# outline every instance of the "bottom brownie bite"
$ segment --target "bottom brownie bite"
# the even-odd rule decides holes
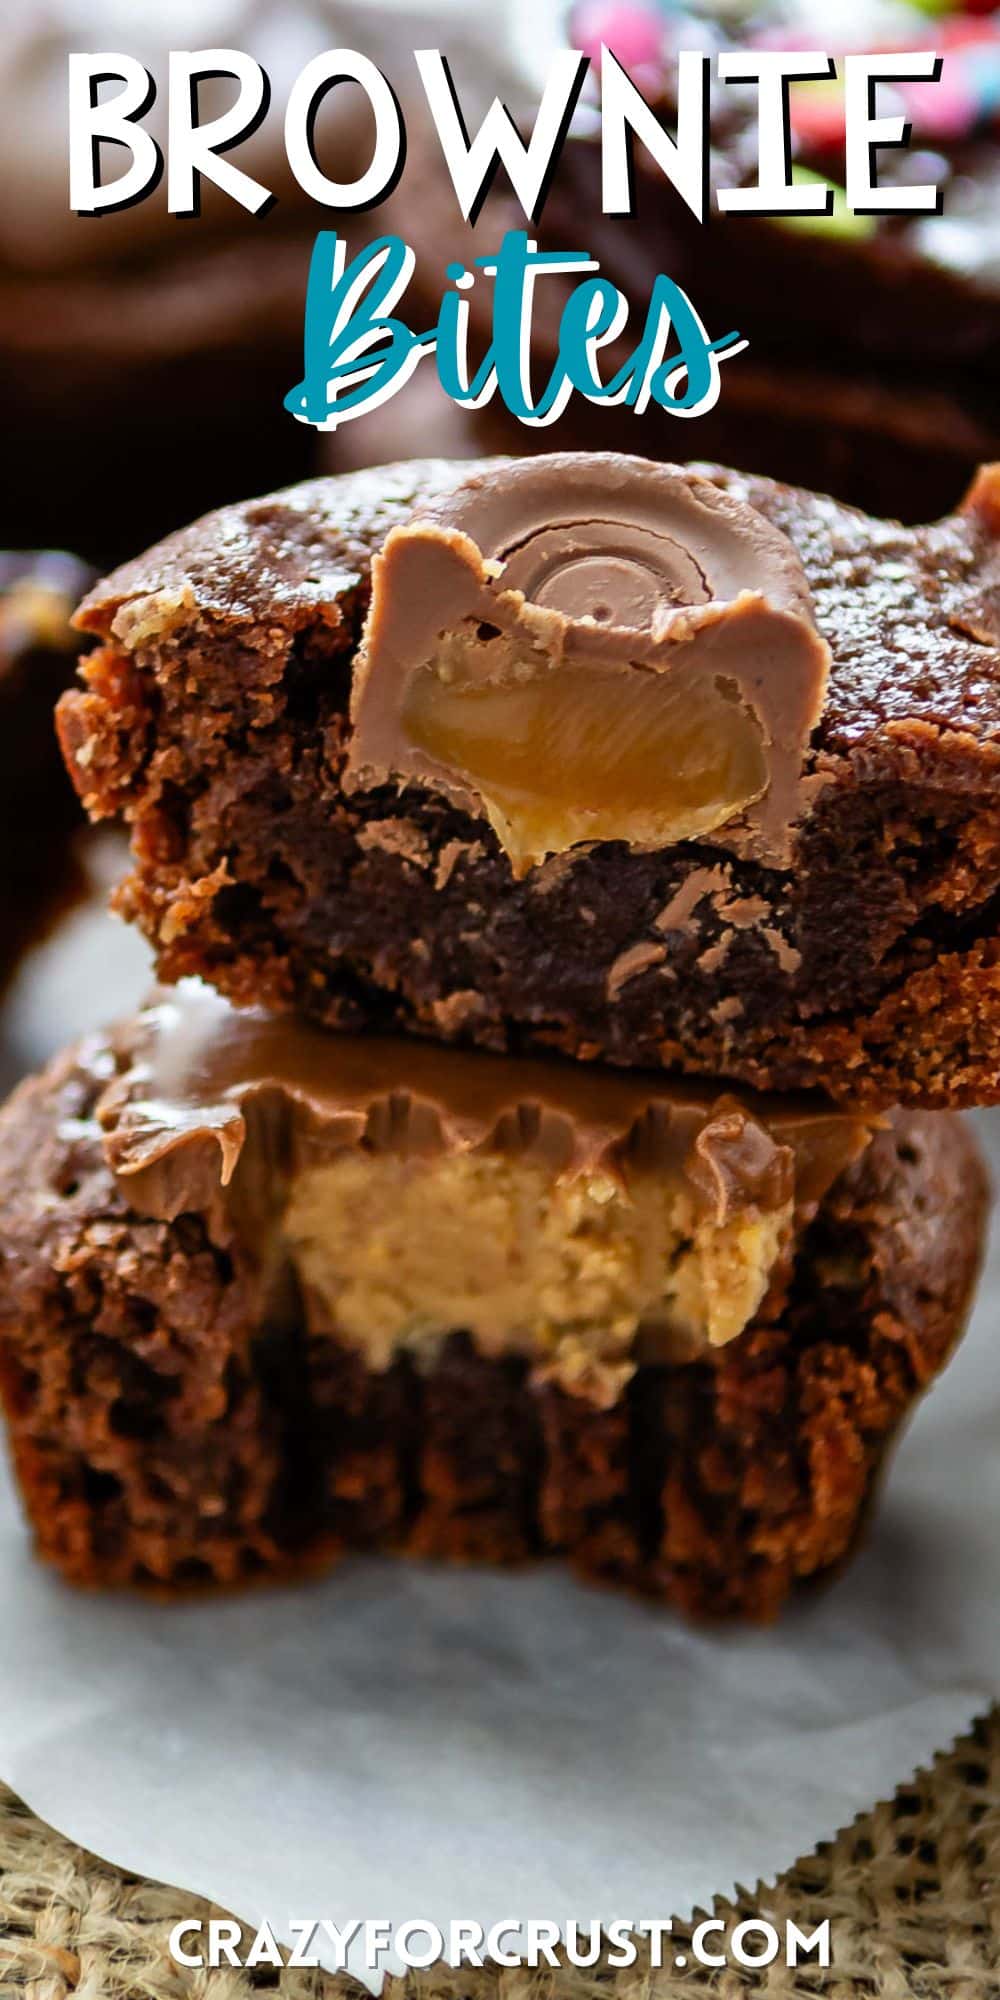
[[[40,1552],[78,1582],[183,1584],[317,1564],[346,1549],[395,1546],[422,1555],[496,1562],[563,1553],[584,1573],[640,1588],[697,1615],[771,1616],[797,1582],[837,1565],[855,1542],[888,1442],[955,1342],[974,1282],[986,1211],[984,1176],[971,1140],[957,1118],[913,1112],[867,1121],[802,1101],[726,1097],[646,1077],[329,1035],[185,988],[103,1040],[89,1040],[20,1088],[0,1118],[0,1378],[17,1473]]]

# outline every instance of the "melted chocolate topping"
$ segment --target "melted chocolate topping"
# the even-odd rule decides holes
[[[467,1151],[495,1152],[542,1161],[559,1177],[598,1170],[682,1175],[704,1211],[720,1222],[741,1211],[779,1208],[793,1196],[799,1215],[811,1213],[838,1175],[865,1149],[875,1121],[799,1100],[721,1094],[650,1075],[454,1051],[406,1040],[341,1036],[312,1028],[295,1017],[235,1009],[196,982],[187,982],[156,1001],[119,1035],[120,1075],[104,1094],[100,1110],[107,1159],[133,1207],[163,1217],[211,1208],[240,1169],[282,1179],[347,1147],[415,1156]]]

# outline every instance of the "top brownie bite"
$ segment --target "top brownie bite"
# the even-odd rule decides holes
[[[119,572],[87,597],[77,622],[101,641],[59,712],[64,751],[89,813],[129,819],[136,863],[116,902],[151,938],[162,978],[201,973],[235,1001],[296,1008],[333,1027],[404,1028],[443,1039],[731,1077],[774,1090],[815,1086],[854,1103],[982,1103],[1000,1098],[996,890],[1000,887],[1000,590],[997,567],[1000,471],[985,470],[958,515],[919,531],[873,520],[820,496],[716,468],[663,467],[625,456],[572,454],[474,465],[425,460],[317,482],[212,515]]]

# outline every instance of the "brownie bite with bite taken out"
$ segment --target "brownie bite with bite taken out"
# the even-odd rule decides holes
[[[587,1576],[629,1585],[695,1616],[771,1617],[797,1584],[839,1566],[857,1542],[891,1438],[952,1350],[971,1294],[986,1213],[982,1167],[960,1121],[912,1112],[865,1119],[814,1102],[739,1096],[665,1079],[452,1051],[395,1039],[337,1036],[184,986],[105,1038],[93,1037],[21,1087],[0,1117],[0,1383],[21,1490],[40,1553],[76,1582],[177,1587],[312,1567],[360,1547],[497,1562],[560,1554]]]
[[[813,493],[712,467],[676,468],[624,456],[576,454],[474,464],[417,461],[315,482],[208,517],[120,571],[86,599],[78,623],[99,642],[59,712],[66,759],[91,816],[123,815],[132,828],[134,867],[116,902],[152,941],[164,979],[201,974],[233,1000],[299,1010],[330,1027],[404,1030],[455,1042],[721,1076],[773,1091],[816,1086],[849,1103],[955,1106],[1000,1098],[1000,805],[1000,472],[984,469],[959,513],[922,530],[873,519]]]

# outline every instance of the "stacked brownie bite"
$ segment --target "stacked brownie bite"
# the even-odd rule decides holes
[[[135,864],[115,901],[152,941],[163,984],[140,1016],[67,1052],[18,1091],[0,1119],[0,1373],[15,1462],[40,1551],[76,1580],[178,1585],[314,1566],[357,1547],[491,1561],[551,1554],[699,1615],[772,1616],[797,1584],[834,1569],[854,1548],[892,1438],[955,1344],[972,1293],[987,1209],[982,1168],[954,1105],[998,1100],[997,1005],[1000,479],[986,471],[955,518],[912,532],[760,478],[583,454],[464,464],[418,461],[308,485],[211,516],[119,572],[87,597],[77,623],[97,641],[59,715],[65,755],[89,814],[128,820]]]

